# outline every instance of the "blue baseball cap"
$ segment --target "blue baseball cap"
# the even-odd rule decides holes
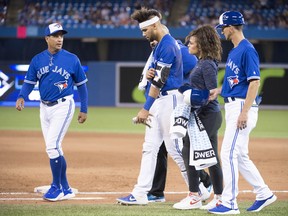
[[[50,24],[50,25],[46,27],[45,32],[45,36],[47,36],[51,35],[60,31],[64,32],[62,33],[64,34],[68,33],[67,31],[63,29],[62,25],[58,23],[54,23]]]
[[[219,24],[215,27],[217,28],[221,28],[227,26],[231,26],[243,25],[245,24],[243,15],[239,12],[235,11],[227,11],[223,13],[222,13],[219,18]]]

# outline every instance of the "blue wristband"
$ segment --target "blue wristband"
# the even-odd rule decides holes
[[[150,96],[148,96],[145,103],[143,108],[148,111],[149,111],[151,107],[156,99]]]

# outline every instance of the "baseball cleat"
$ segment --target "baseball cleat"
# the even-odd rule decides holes
[[[264,200],[256,200],[251,207],[248,208],[247,211],[254,212],[258,212],[260,211],[265,207],[271,204],[277,200],[277,199],[276,195],[272,195],[272,196]]]
[[[233,209],[226,207],[221,204],[213,208],[208,210],[209,213],[223,215],[236,214],[240,214],[240,213],[239,209]]]
[[[148,204],[148,200],[146,195],[146,199],[137,199],[131,194],[125,197],[118,198],[115,200],[117,200],[119,204],[126,205],[146,205]]]
[[[148,198],[148,202],[165,202],[166,201],[164,196],[155,196],[151,194],[148,194],[147,197]]]
[[[43,195],[43,199],[50,201],[56,201],[61,200],[61,199],[64,195],[63,191],[55,185],[51,185],[50,189]]]
[[[75,194],[71,188],[67,188],[69,189],[63,189],[64,196],[60,199],[63,200],[68,200],[73,198],[74,196],[75,198]]]
[[[183,210],[193,209],[197,209],[201,208],[202,204],[201,197],[199,196],[192,195],[190,192],[187,197],[183,199],[179,202],[174,204],[173,207],[173,208]]]

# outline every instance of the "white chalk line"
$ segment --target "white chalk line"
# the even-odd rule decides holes
[[[125,194],[129,194],[132,192],[79,192],[76,194],[83,195],[110,195]],[[0,192],[0,196],[3,195],[29,195],[38,194],[40,193],[30,192]],[[180,192],[163,192],[166,194],[186,194],[187,192],[188,191],[184,191]],[[272,192],[277,193],[288,193],[288,190],[272,190]],[[241,190],[243,191],[239,191],[239,193],[253,193],[253,191],[251,190]]]
[[[43,200],[43,198],[0,198],[0,201],[39,201]],[[76,200],[102,200],[106,198],[101,197],[75,197],[71,199]]]
[[[79,192],[76,194],[81,195],[115,195],[124,194],[128,194],[131,192]],[[0,201],[39,201],[44,199],[42,198],[28,198],[22,197],[24,198],[17,197],[11,198],[13,197],[8,197],[4,198],[0,198]],[[0,196],[3,195],[9,196],[22,195],[33,195],[38,194],[40,193],[22,192],[0,192]],[[71,199],[74,200],[102,200],[107,198],[101,197],[75,197]],[[165,194],[187,194],[187,191],[183,192],[165,192]],[[276,191],[271,191],[274,193],[288,193],[288,190],[274,190]],[[243,190],[238,193],[253,193],[253,191],[251,190]]]

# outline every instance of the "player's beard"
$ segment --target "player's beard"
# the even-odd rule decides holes
[[[226,40],[230,41],[231,39],[231,37],[232,33],[228,33],[227,36],[225,34]]]
[[[149,38],[148,37],[149,41],[149,42],[153,42],[154,40],[158,41],[156,36],[152,33],[151,34]]]

